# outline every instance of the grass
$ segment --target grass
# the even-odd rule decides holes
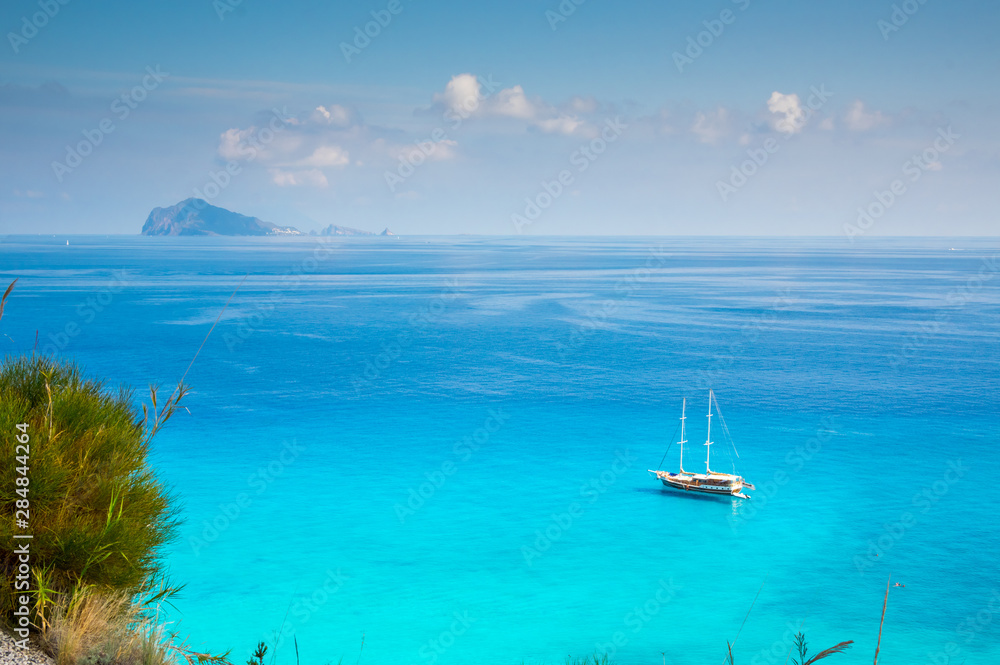
[[[160,619],[158,603],[142,602],[122,591],[107,591],[88,587],[77,590],[65,605],[59,605],[52,615],[50,627],[41,633],[41,642],[46,651],[55,657],[57,665],[162,665],[184,661],[188,663],[221,664],[226,662],[225,657],[194,651],[181,639],[176,631],[170,631]]]
[[[15,533],[31,533],[30,591],[32,629],[40,645],[62,665],[164,665],[178,662],[223,663],[225,657],[195,651],[160,619],[160,607],[180,590],[168,585],[162,576],[162,550],[175,536],[179,520],[174,498],[147,462],[151,439],[178,407],[187,390],[182,385],[162,404],[154,387],[150,391],[151,408],[136,409],[134,395],[128,388],[110,388],[103,383],[85,378],[77,366],[38,355],[5,358],[0,365],[0,456],[0,540],[11,544]],[[4,623],[10,621],[15,604],[14,582],[19,561],[6,547],[0,554],[0,607]],[[16,527],[15,511],[28,510],[28,529]],[[27,442],[17,440],[21,423],[27,423]]]

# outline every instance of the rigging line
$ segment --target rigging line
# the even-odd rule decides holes
[[[670,443],[669,443],[666,451],[661,461],[658,465],[658,467],[662,467],[663,462],[665,459],[674,441],[674,437],[677,433],[677,430],[681,427],[679,422],[675,429],[675,430],[671,437]]]
[[[769,571],[765,576],[765,577],[749,609],[735,637],[731,646],[735,646],[735,645],[750,614],[769,575]]]
[[[713,393],[713,398],[715,405],[716,411],[717,411],[726,436],[738,458],[740,457],[734,441],[731,436],[729,430],[717,401]]]

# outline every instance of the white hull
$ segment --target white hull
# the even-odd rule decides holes
[[[664,486],[681,491],[711,494],[721,496],[732,496],[748,499],[751,498],[741,491],[745,488],[753,490],[753,486],[745,482],[742,477],[725,474],[709,474],[672,473],[649,470],[657,474]]]

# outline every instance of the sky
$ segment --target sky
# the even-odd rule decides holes
[[[838,1],[720,0],[681,3],[554,0],[501,2],[186,0],[88,3],[81,0],[4,0],[0,19],[0,234],[138,234],[150,210],[195,196],[232,210],[309,232],[331,224],[400,234],[579,235],[836,235],[853,244],[882,235],[997,235],[1000,173],[1000,4],[983,0]]]

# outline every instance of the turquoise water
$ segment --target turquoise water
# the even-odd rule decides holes
[[[906,585],[891,590],[879,662],[887,664],[1000,662],[1000,529],[993,504],[1000,432],[1000,271],[997,240],[911,239],[848,245],[841,240],[436,238],[346,239],[324,246],[315,239],[195,239],[10,237],[0,244],[0,274],[20,279],[3,318],[4,351],[39,350],[75,358],[91,372],[135,385],[177,382],[242,276],[250,273],[186,377],[195,390],[155,444],[154,463],[178,495],[186,521],[167,558],[173,579],[188,584],[175,616],[195,643],[245,660],[256,641],[284,634],[276,660],[294,663],[293,634],[303,663],[423,664],[562,662],[566,655],[610,651],[618,663],[723,663],[727,641],[737,637],[736,659],[754,665],[785,663],[791,627],[803,626],[814,652],[846,639],[856,643],[838,662],[868,662],[874,652],[886,578]],[[682,396],[689,397],[689,468],[698,468],[708,387],[714,388],[739,451],[738,470],[758,487],[750,503],[665,492],[651,475],[675,430]],[[733,457],[715,421],[713,468],[730,471]],[[663,465],[676,468],[676,445]]]

